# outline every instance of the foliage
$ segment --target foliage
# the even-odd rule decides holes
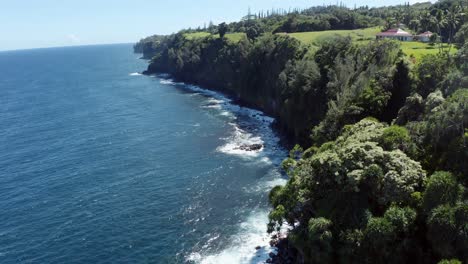
[[[468,203],[460,203],[454,206],[448,205],[442,205],[433,209],[428,219],[428,238],[435,252],[443,258],[449,258],[455,256],[465,260],[468,256],[466,249],[468,246]]]
[[[412,225],[414,225],[416,218],[416,211],[410,207],[406,207],[402,208],[396,206],[392,206],[388,208],[384,215],[384,219],[388,221],[395,228],[395,232],[402,233],[408,233],[412,229]]]
[[[440,84],[447,74],[450,69],[448,60],[442,56],[436,55],[428,55],[423,57],[421,62],[418,65],[416,69],[416,75],[418,79],[418,84],[416,92],[424,97],[435,91],[436,89],[440,87]]]
[[[228,27],[226,23],[222,23],[218,25],[218,31],[220,38],[224,38],[224,37],[228,30]]]
[[[453,259],[449,260],[442,260],[439,262],[437,263],[440,264],[462,264],[462,262],[456,259]]]
[[[421,151],[421,158],[425,165],[430,171],[441,170],[450,170],[464,176],[463,181],[467,184],[468,164],[464,161],[468,160],[468,151],[466,141],[465,129],[468,125],[468,89],[459,89],[448,98],[444,100],[440,93],[428,96],[425,108],[420,114],[419,121],[415,122],[410,122],[407,126],[410,132],[412,139],[418,146]]]
[[[455,37],[455,42],[458,47],[462,47],[464,43],[466,43],[468,39],[468,23],[465,23],[456,34]]]
[[[463,192],[463,186],[457,182],[457,179],[449,172],[438,171],[433,174],[428,180],[426,189],[424,193],[423,200],[423,207],[426,212],[429,212],[433,209],[440,205],[448,204],[453,206],[457,202],[461,200]]]
[[[290,171],[290,178],[284,190],[294,190],[294,192],[286,192],[276,193],[280,197],[287,194],[288,198],[275,198],[275,201],[288,200],[288,205],[284,207],[289,218],[288,222],[300,223],[294,233],[297,235],[306,233],[309,240],[314,241],[327,231],[326,239],[344,239],[342,233],[350,229],[362,229],[364,236],[364,241],[372,239],[373,243],[368,245],[370,251],[377,253],[379,248],[384,244],[389,243],[399,236],[405,236],[410,233],[416,218],[416,211],[408,207],[396,207],[391,204],[411,205],[412,194],[421,188],[425,175],[420,165],[408,157],[398,149],[385,150],[380,145],[385,134],[388,138],[388,126],[372,119],[364,119],[356,124],[345,127],[342,134],[333,142],[324,144],[310,157],[300,159]],[[317,247],[315,242],[310,242],[303,250],[307,252],[313,252]],[[312,253],[306,253],[311,260],[316,259],[317,255]],[[303,229],[301,223],[308,223],[307,228]],[[333,243],[325,243],[333,248]],[[269,219],[274,222],[274,218]]]
[[[276,127],[287,135],[296,145],[281,165],[289,177],[288,184],[271,189],[269,199],[273,209],[269,215],[268,232],[276,232],[285,224],[290,226],[289,238],[306,262],[349,263],[436,263],[468,259],[467,219],[468,151],[466,143],[468,139],[468,52],[466,16],[467,6],[460,0],[441,0],[434,4],[424,3],[372,8],[362,7],[351,9],[341,6],[323,6],[304,9],[262,11],[257,14],[249,14],[240,21],[194,29],[186,29],[168,36],[150,36],[135,44],[134,49],[151,61],[146,73],[168,73],[180,80],[220,90],[247,105],[260,109],[277,118]],[[417,42],[375,41],[375,34],[380,30],[399,26],[416,33],[434,31],[433,44]],[[426,172],[433,175],[426,180]]]
[[[352,47],[349,53],[343,57],[339,56],[335,59],[335,63],[329,71],[327,87],[329,96],[328,109],[324,119],[312,130],[312,140],[315,144],[319,144],[335,138],[340,133],[341,129],[344,125],[354,123],[367,116],[374,116],[380,119],[389,120],[393,119],[396,111],[384,111],[389,101],[396,98],[400,92],[397,86],[394,78],[398,78],[404,80],[400,75],[396,74],[397,65],[400,65],[401,57],[398,46],[395,42],[389,41],[383,41],[371,44],[366,47]],[[405,80],[409,81],[408,76]]]
[[[332,221],[322,217],[317,218],[311,218],[308,223],[308,232],[310,244],[310,249],[309,253],[313,262],[329,262],[331,259],[332,247],[333,235],[331,229],[332,225]]]

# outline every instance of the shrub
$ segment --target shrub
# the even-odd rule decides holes
[[[402,208],[396,206],[392,206],[385,212],[384,216],[384,220],[385,219],[388,221],[394,226],[396,231],[402,233],[408,233],[411,227],[414,223],[416,219],[416,211],[410,207],[406,207]]]
[[[460,199],[463,192],[463,187],[457,183],[456,179],[450,172],[438,171],[433,174],[428,180],[426,189],[424,193],[423,200],[423,207],[426,213],[439,205],[446,204],[454,205]]]
[[[410,137],[407,129],[403,127],[397,125],[393,125],[384,129],[383,134],[381,138],[381,144],[384,149],[389,150],[398,149],[403,150],[407,149],[409,144],[410,144]]]
[[[428,231],[427,236],[435,252],[442,257],[451,257],[456,256],[465,259],[468,257],[468,253],[466,250],[468,247],[468,203],[460,203],[454,206],[450,206],[449,204],[442,205],[432,210],[432,211],[428,219]]]

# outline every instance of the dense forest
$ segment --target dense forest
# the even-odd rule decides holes
[[[151,61],[146,73],[168,73],[180,80],[224,92],[277,118],[277,127],[297,143],[282,165],[289,177],[288,184],[274,188],[269,196],[272,207],[268,232],[276,233],[285,225],[290,226],[286,243],[294,253],[281,260],[296,263],[468,263],[468,28],[468,1],[444,0],[438,2],[375,8],[363,7],[326,6],[297,10],[270,10],[248,15],[238,22],[184,30],[168,36],[153,36],[143,39],[134,46],[135,50]],[[306,45],[289,34],[296,32],[360,29],[379,26],[382,30],[401,26],[414,33],[429,31],[435,32],[430,44],[439,52],[427,54],[416,60],[404,53],[399,42],[392,40],[367,40],[359,42],[348,36],[332,35],[312,45]],[[242,32],[235,41],[227,36]],[[204,33],[203,37],[186,37]]]

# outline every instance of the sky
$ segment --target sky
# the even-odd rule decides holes
[[[0,50],[7,50],[64,46],[99,44],[124,43],[133,43],[144,37],[155,34],[170,34],[184,28],[202,26],[210,21],[216,23],[237,21],[246,14],[250,6],[252,12],[274,8],[282,8],[307,7],[326,4],[337,4],[336,0],[224,0],[61,0],[0,0]],[[380,6],[402,4],[408,0],[354,0],[348,1],[342,0],[350,7],[365,5],[372,6]],[[412,4],[421,0],[409,0]]]

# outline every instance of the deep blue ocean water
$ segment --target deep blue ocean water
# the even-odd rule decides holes
[[[148,64],[133,53],[131,44],[0,52],[0,263],[260,263],[270,251],[266,229],[268,207],[267,195],[270,188],[286,181],[277,169],[281,159],[286,155],[270,125],[273,120],[256,111],[237,106],[219,94],[173,81],[167,76],[144,76],[139,74]],[[240,151],[237,147],[247,143],[264,143],[264,148],[258,152]],[[256,252],[255,246],[263,246]]]

